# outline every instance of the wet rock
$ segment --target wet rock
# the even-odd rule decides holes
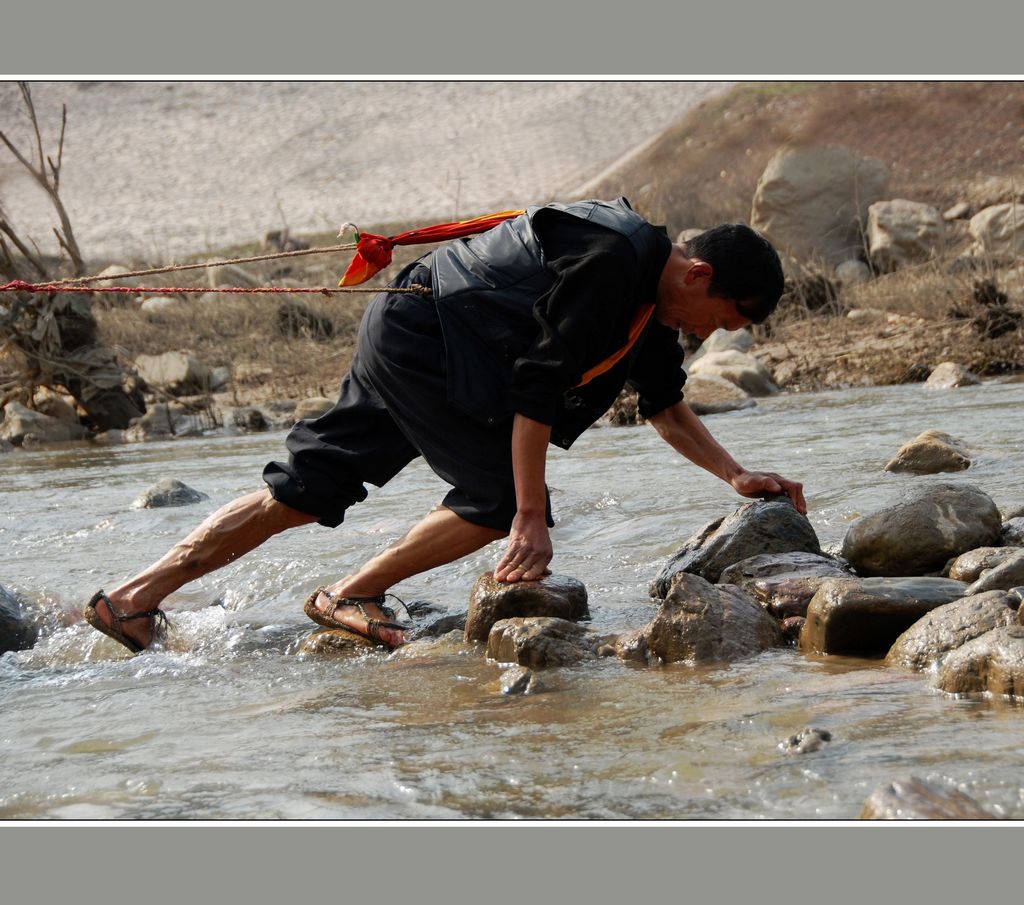
[[[789,643],[794,645],[798,644],[800,636],[806,623],[806,618],[803,616],[789,616],[782,620],[781,626],[784,639]]]
[[[866,222],[869,205],[884,198],[889,176],[886,166],[874,158],[864,158],[842,147],[804,147],[781,150],[769,162],[759,180],[753,200],[750,223],[780,249],[803,261],[822,259],[832,266],[857,256],[863,246],[862,225]]]
[[[688,374],[705,377],[712,376],[723,378],[735,385],[751,396],[768,396],[780,391],[767,368],[752,355],[735,350],[724,350],[706,354],[687,366]]]
[[[198,413],[177,402],[152,404],[144,416],[132,419],[130,427],[125,431],[124,437],[127,442],[141,442],[178,437],[196,436],[200,434],[205,423],[203,417]]]
[[[767,649],[782,646],[783,639],[780,627],[755,600],[732,585],[714,585],[696,575],[680,571],[673,579],[655,617],[642,631],[648,655],[665,663],[678,662],[696,663],[738,660],[755,655]]]
[[[422,628],[414,629],[407,634],[407,640],[416,640],[440,637],[454,631],[464,633],[467,616],[466,612],[443,616],[434,620]]]
[[[958,363],[950,361],[946,361],[935,367],[925,382],[926,387],[932,389],[948,389],[981,384],[980,378]]]
[[[130,509],[147,509],[189,505],[210,499],[208,495],[194,489],[175,479],[162,479],[137,497],[132,503]]]
[[[929,205],[904,199],[894,199],[872,203],[868,210],[867,233],[870,258],[880,272],[890,272],[911,265],[928,261],[936,255],[944,242],[946,231],[945,222],[937,209]]]
[[[1024,625],[1016,624],[994,629],[968,642],[958,649],[948,654],[941,664],[934,685],[940,690],[954,694],[988,693],[1024,699]]]
[[[859,817],[866,820],[973,820],[996,819],[994,815],[983,809],[976,801],[957,789],[940,787],[912,776],[895,780],[875,790],[866,801]]]
[[[832,740],[832,735],[829,731],[811,727],[807,727],[778,744],[778,748],[788,755],[795,755],[809,753],[819,750],[827,743]]]
[[[964,470],[972,464],[961,441],[939,431],[929,430],[922,433],[901,447],[893,458],[885,466],[885,471],[890,472],[920,474],[931,474]]]
[[[1007,548],[1015,552],[990,569],[982,572],[978,579],[969,586],[967,593],[976,594],[994,590],[1007,591],[1015,587],[1024,585],[1024,549],[1016,548]]]
[[[742,389],[723,377],[707,374],[709,375],[694,375],[688,378],[684,390],[687,403],[697,416],[721,413],[755,407],[757,403]]]
[[[88,433],[85,428],[76,422],[69,422],[32,410],[17,402],[9,402],[3,409],[4,416],[0,426],[0,439],[5,439],[15,446],[25,446],[25,438],[30,436],[35,445],[64,442],[84,438]],[[34,444],[30,440],[29,447]]]
[[[939,607],[926,614],[898,637],[885,659],[888,665],[919,671],[928,670],[952,651],[995,628],[1012,624],[1016,618],[1014,603],[1008,594],[1000,591],[993,591],[966,597]]]
[[[311,633],[302,643],[298,651],[300,655],[312,656],[339,655],[359,653],[379,647],[373,641],[355,633],[339,629],[328,629],[324,628]]]
[[[187,351],[171,351],[156,355],[139,355],[135,361],[137,371],[147,384],[161,388],[176,395],[184,395],[208,392],[210,387],[210,371],[207,365]]]
[[[949,579],[916,577],[912,578],[850,578],[830,579],[823,583],[810,602],[807,612],[806,623],[800,638],[800,647],[805,651],[822,654],[877,655],[888,651],[897,637],[927,613],[964,595],[966,585]]]
[[[19,594],[0,585],[0,654],[10,651],[28,649],[34,645],[38,636],[38,622],[29,611],[27,603]]]
[[[1003,545],[1009,547],[1020,546],[1024,546],[1024,517],[1010,518],[1001,528],[1000,538]]]
[[[503,695],[513,696],[534,694],[543,690],[543,685],[538,679],[533,671],[527,667],[517,666],[503,672],[500,678],[501,690]]]
[[[950,559],[975,548],[992,545],[997,541],[1001,525],[997,508],[989,496],[972,484],[932,483],[911,490],[897,503],[860,519],[851,526],[844,539],[843,555],[859,574],[867,576],[911,576],[940,571]]]
[[[669,560],[651,585],[651,596],[664,597],[674,576],[681,571],[697,574],[711,582],[718,582],[723,569],[758,554],[801,552],[820,554],[820,546],[815,532],[809,521],[788,502],[779,500],[745,504],[730,515],[711,522],[689,538]]]
[[[761,554],[741,561],[723,570],[719,579],[721,584],[733,584],[757,600],[776,618],[783,619],[794,616],[805,616],[809,602],[822,583],[829,578],[846,576],[850,573],[835,559],[826,555],[802,552],[778,554]]]
[[[301,400],[294,408],[293,417],[293,421],[306,420],[311,420],[319,417],[335,406],[335,400],[328,399],[325,397],[313,397]]]
[[[262,432],[270,429],[268,422],[260,409],[250,406],[236,408],[231,411],[231,420],[234,427],[243,432]]]
[[[563,619],[550,617],[516,617],[502,619],[494,623],[487,638],[487,656],[495,661],[514,663],[534,669],[570,665],[595,656],[597,638],[580,624]]]
[[[586,589],[581,582],[569,576],[553,574],[537,581],[524,581],[508,584],[496,581],[490,571],[479,576],[472,590],[465,630],[466,641],[487,641],[492,627],[496,622],[514,617],[552,617],[563,620],[576,621],[589,618]]]
[[[952,579],[965,582],[969,584],[977,580],[983,572],[990,570],[1019,552],[1011,548],[999,547],[982,547],[967,552],[957,557],[952,561],[948,570],[948,577]]]

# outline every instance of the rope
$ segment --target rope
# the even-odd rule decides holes
[[[375,292],[386,291],[391,293],[430,294],[430,287],[414,286],[404,288],[340,287],[258,287],[254,288],[234,287],[207,288],[203,287],[128,287],[124,286],[104,287],[95,287],[75,285],[67,285],[67,280],[41,284],[36,284],[18,280],[14,280],[6,284],[0,286],[0,292],[12,292],[17,291],[45,293],[116,293],[139,294],[145,293],[158,294],[193,293],[261,294],[265,293],[284,294],[320,294],[330,297],[335,293],[360,292]],[[128,276],[132,274],[121,274],[120,276]]]
[[[274,253],[256,256],[192,264],[176,265],[125,272],[110,275],[68,278],[55,281],[48,285],[57,286],[102,280],[107,281],[111,280],[173,272],[263,261],[284,258],[357,249],[357,243],[347,243],[339,245]]]

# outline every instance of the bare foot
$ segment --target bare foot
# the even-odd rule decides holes
[[[378,627],[371,630],[369,623],[370,619],[382,622],[392,622],[393,618],[386,615],[377,604],[370,601],[360,602],[360,606],[342,603],[345,598],[343,594],[330,587],[331,598],[322,592],[317,595],[314,602],[316,609],[327,618],[352,629],[359,634],[372,639],[376,638],[388,647],[393,649],[404,644],[404,633],[400,630]]]

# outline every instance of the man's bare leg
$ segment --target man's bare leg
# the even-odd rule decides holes
[[[168,595],[185,584],[227,564],[256,548],[274,535],[290,528],[315,522],[317,517],[296,510],[273,499],[268,490],[262,490],[239,498],[223,506],[174,546],[156,563],[108,593],[116,611],[125,615],[152,610]],[[120,631],[143,646],[148,646],[152,633],[152,620],[137,619],[122,622]],[[110,615],[105,605],[97,604],[97,615],[109,625]]]
[[[407,578],[461,558],[504,536],[507,532],[484,527],[468,522],[450,509],[439,507],[432,511],[397,542],[371,559],[354,574],[327,587],[335,597],[374,597],[383,594],[395,584]],[[355,606],[340,606],[333,612],[333,618],[362,631],[366,630],[367,621]],[[382,639],[392,647],[403,643],[401,631],[380,629]],[[372,618],[384,619],[379,610],[373,603],[362,606]],[[330,603],[322,593],[316,600],[317,607],[324,611]]]

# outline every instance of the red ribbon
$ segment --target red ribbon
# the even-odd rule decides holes
[[[394,246],[433,243],[466,236],[488,230],[504,221],[523,214],[524,210],[508,210],[467,220],[435,225],[412,230],[390,237],[386,237],[370,233],[362,233],[357,240],[357,250],[338,286],[344,287],[363,283],[390,264]]]

